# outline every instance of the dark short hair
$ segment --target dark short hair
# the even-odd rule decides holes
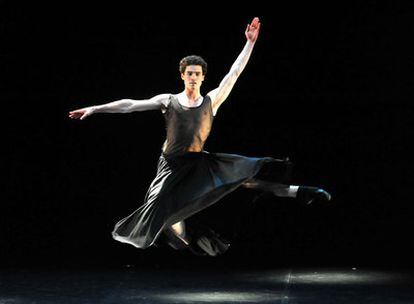
[[[187,66],[192,65],[200,65],[202,68],[202,72],[204,76],[207,72],[207,64],[205,60],[201,57],[197,55],[189,55],[191,56],[187,56],[180,60],[179,67],[179,69],[180,73],[184,73],[185,70]]]

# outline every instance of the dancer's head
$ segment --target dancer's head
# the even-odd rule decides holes
[[[187,66],[192,65],[197,65],[201,66],[203,75],[206,75],[207,71],[207,64],[205,60],[200,56],[196,55],[189,55],[191,56],[187,56],[180,60],[179,66],[179,70],[182,75],[184,73]]]
[[[184,57],[179,64],[179,70],[181,74],[181,78],[184,82],[185,88],[192,90],[199,89],[201,85],[204,80],[205,75],[207,72],[207,63],[202,57],[194,55]]]

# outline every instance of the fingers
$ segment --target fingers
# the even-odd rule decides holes
[[[258,17],[255,17],[252,21],[251,25],[252,24],[255,28],[256,27],[260,24],[260,21]]]
[[[260,30],[261,25],[259,22],[256,29],[255,37],[256,35],[256,39],[258,35]]]
[[[261,25],[260,21],[258,17],[256,17],[252,20],[251,24],[248,24],[246,29],[246,33],[249,32],[255,32],[259,30],[260,29],[260,25]]]
[[[245,33],[245,35],[247,39],[254,42],[256,41],[258,37],[261,24],[258,17],[256,17],[252,20],[251,24],[248,24]]]
[[[83,112],[76,110],[74,111],[70,111],[69,113],[69,117],[72,119],[78,119],[84,116],[85,116],[86,113],[82,111]]]
[[[80,120],[83,120],[91,114],[91,112],[87,110],[88,111],[84,111],[81,113],[80,113],[79,117],[80,115]]]
[[[247,24],[247,26],[245,31],[246,35],[249,31],[250,24]]]
[[[69,117],[73,119],[75,119],[77,116],[77,112],[73,111],[69,112]]]
[[[254,30],[258,30],[260,27],[260,25],[259,18],[255,17],[252,22],[250,28]]]

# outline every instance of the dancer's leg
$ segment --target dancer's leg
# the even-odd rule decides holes
[[[180,221],[169,227],[171,228],[169,228],[174,234],[176,236],[181,240],[187,245],[189,245],[190,241],[187,235],[185,227],[185,223],[184,221]]]
[[[215,256],[223,253],[227,250],[230,245],[224,242],[210,230],[203,231],[202,235],[195,234],[190,229],[190,234],[187,233],[184,220],[174,224],[167,228],[165,232],[168,237],[167,243],[172,247],[177,250],[188,249],[194,254],[200,256]]]
[[[256,179],[250,179],[242,185],[246,188],[259,190],[268,192],[272,192],[275,195],[281,197],[296,197],[297,189],[298,191],[299,186],[297,186],[282,184],[268,181]]]
[[[268,181],[256,179],[250,179],[244,183],[243,186],[250,189],[255,189],[273,193],[275,196],[282,197],[291,197],[296,198],[301,201],[307,204],[311,203],[316,199],[323,201],[328,201],[332,198],[330,194],[324,190],[316,187],[287,185]]]

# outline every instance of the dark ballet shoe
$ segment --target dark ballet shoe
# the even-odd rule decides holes
[[[320,188],[315,187],[303,186],[299,186],[296,197],[299,201],[307,205],[317,201],[318,202],[326,202],[331,200],[331,195],[326,191]]]

